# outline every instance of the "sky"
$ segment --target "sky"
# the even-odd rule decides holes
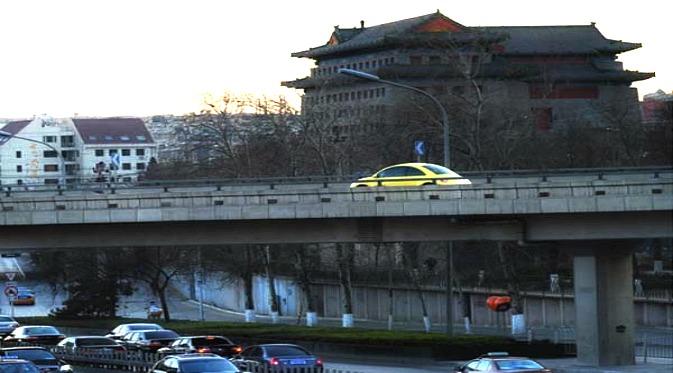
[[[421,0],[409,1],[341,0],[337,1],[295,0],[185,0],[181,1],[165,0],[0,0],[0,118],[25,118],[45,114],[55,117],[82,116],[146,116],[160,114],[183,114],[200,110],[207,95],[219,96],[224,93],[273,97],[283,95],[296,104],[301,92],[281,87],[280,82],[307,76],[313,64],[311,60],[290,57],[291,53],[326,44],[335,25],[358,28],[361,19],[367,27],[439,11],[465,26],[570,25],[595,23],[606,38],[642,43],[643,48],[619,55],[626,69],[657,73],[656,77],[634,85],[641,95],[661,89],[670,93],[673,89],[673,53],[670,22],[673,2],[656,0],[630,1],[585,0],[543,1],[538,0],[480,1],[449,1]]]

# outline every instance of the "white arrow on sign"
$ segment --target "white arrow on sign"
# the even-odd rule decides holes
[[[119,153],[114,153],[110,158],[111,161],[115,167],[115,169],[120,169],[121,161],[121,157]]]

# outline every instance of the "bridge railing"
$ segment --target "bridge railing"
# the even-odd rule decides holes
[[[19,184],[7,184],[0,186],[5,195],[9,196],[14,192],[42,192],[49,191],[61,194],[68,191],[112,191],[130,189],[148,189],[158,188],[168,192],[170,188],[204,187],[209,186],[217,188],[251,185],[272,189],[284,185],[319,185],[325,188],[336,185],[348,184],[370,174],[358,174],[356,175],[326,175],[283,177],[223,178],[175,179],[148,179],[131,182],[123,182],[97,181],[91,177],[81,177],[66,185]],[[578,178],[582,180],[605,180],[629,177],[629,175],[642,177],[646,175],[654,179],[673,176],[673,169],[669,166],[653,166],[651,167],[592,168],[557,169],[535,170],[505,170],[473,171],[461,172],[462,177],[480,184],[493,184],[503,180],[520,179],[526,179],[532,182],[546,182],[571,177]],[[406,177],[404,180],[413,180]]]
[[[73,365],[79,365],[100,368],[118,370],[126,370],[136,372],[150,372],[153,366],[166,355],[135,351],[113,351],[89,350],[72,350],[57,346],[53,346],[49,348],[52,353],[59,358]],[[239,369],[244,372],[255,373],[332,373],[345,372],[342,370],[333,369],[318,367],[271,367],[263,365],[247,363],[239,363]],[[359,373],[355,371],[347,371],[350,373]]]

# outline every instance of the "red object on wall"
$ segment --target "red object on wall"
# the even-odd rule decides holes
[[[511,297],[507,296],[489,296],[486,302],[488,308],[494,311],[499,312],[505,312],[511,308]]]
[[[552,126],[553,117],[552,112],[552,108],[531,108],[534,118],[535,124],[535,128],[539,131],[545,132],[551,130]]]

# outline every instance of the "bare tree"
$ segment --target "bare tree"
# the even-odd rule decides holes
[[[280,307],[278,301],[278,297],[276,292],[275,283],[274,277],[272,269],[271,249],[270,245],[264,245],[260,247],[261,252],[260,254],[263,260],[264,269],[267,281],[267,285],[269,290],[269,305],[273,323],[277,323],[279,321],[278,318]]]
[[[355,255],[353,244],[349,244],[337,243],[335,247],[338,267],[339,280],[342,294],[343,315],[342,326],[345,327],[353,327],[353,313],[352,290],[351,275],[354,267]]]
[[[317,322],[316,307],[311,288],[312,282],[312,273],[318,266],[320,259],[315,247],[310,247],[307,245],[300,244],[292,246],[292,251],[294,255],[295,278],[304,296],[303,298],[306,305],[306,309],[307,325],[314,326]]]
[[[138,248],[133,251],[134,257],[134,277],[148,285],[154,295],[158,296],[163,310],[163,316],[166,321],[170,321],[170,311],[166,296],[166,291],[171,281],[178,275],[182,273],[192,273],[195,264],[192,255],[188,250],[183,248],[163,247],[153,247],[149,248]]]

